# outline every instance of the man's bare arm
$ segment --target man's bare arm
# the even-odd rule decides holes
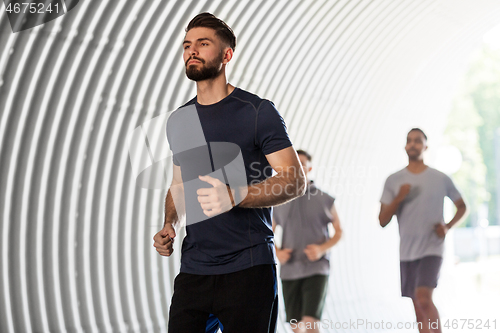
[[[381,210],[379,216],[380,226],[384,227],[390,222],[394,214],[396,214],[398,208],[401,203],[405,199],[409,192],[411,188],[410,184],[405,184],[400,187],[400,190],[398,194],[390,204],[381,204]]]
[[[467,212],[467,208],[465,203],[463,199],[461,198],[454,202],[455,206],[456,206],[457,210],[454,216],[450,222],[446,224],[442,223],[439,223],[435,225],[435,231],[438,236],[444,239],[449,229],[462,221]]]
[[[461,222],[467,213],[468,213],[466,204],[462,198],[461,198],[454,202],[454,203],[457,209],[455,216],[452,219],[447,225],[448,229]]]
[[[168,223],[175,225],[179,220],[177,213],[172,195],[170,188],[169,189],[165,198],[164,217],[164,226]]]
[[[332,222],[331,222],[335,231],[335,232],[334,236],[329,239],[329,240],[322,244],[323,249],[324,247],[325,252],[329,249],[333,247],[340,239],[342,235],[342,230],[339,217],[337,212],[335,206],[332,206],[331,210],[332,216]]]
[[[165,199],[165,216],[163,228],[153,237],[154,241],[153,247],[154,246],[159,254],[163,256],[170,256],[173,252],[173,243],[176,235],[174,225],[178,223],[180,218],[184,214],[184,209],[183,186],[180,167],[175,165],[173,167],[173,177],[172,182]]]
[[[304,173],[296,152],[293,147],[289,147],[265,156],[271,166],[278,174],[259,183],[248,186],[246,195],[238,206],[245,208],[259,208],[270,207],[284,203],[289,201],[304,194],[306,186],[306,181]]]
[[[339,218],[335,206],[331,206],[332,219],[331,223],[335,231],[334,236],[330,238],[325,242],[321,244],[309,244],[304,250],[304,252],[310,261],[316,261],[322,258],[328,250],[338,243],[341,238],[342,234],[342,230]]]
[[[275,249],[278,260],[281,264],[285,264],[290,258],[293,251],[292,249],[281,249],[276,246],[276,242],[275,245]],[[276,224],[273,217],[272,228],[274,234],[276,228]]]
[[[180,166],[176,166],[174,163],[173,168],[173,177],[171,185],[167,193],[165,200],[165,210],[164,225],[169,223],[175,226],[179,221],[181,216],[184,214],[185,207],[184,202],[184,196],[182,179],[181,174],[181,170]]]
[[[399,207],[399,202],[398,202],[394,200],[391,204],[381,204],[381,208],[379,216],[380,226],[385,227],[390,222],[393,216],[396,212],[398,207]]]

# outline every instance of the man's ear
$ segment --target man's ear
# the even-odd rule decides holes
[[[233,55],[234,52],[232,48],[228,47],[224,50],[223,64],[227,64],[232,59]]]

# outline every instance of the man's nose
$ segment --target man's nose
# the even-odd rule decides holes
[[[198,51],[196,46],[195,45],[191,45],[191,47],[189,49],[189,54],[190,56],[194,55],[198,55]]]

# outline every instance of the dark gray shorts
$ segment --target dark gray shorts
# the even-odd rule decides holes
[[[428,256],[412,261],[400,261],[401,285],[402,296],[407,297],[414,298],[415,291],[417,287],[423,287],[436,288],[439,276],[439,274],[442,262],[442,257],[436,256]]]
[[[309,277],[293,280],[282,280],[283,293],[285,306],[286,317],[287,323],[294,319],[300,322],[303,316],[309,316],[320,320],[324,305],[326,296],[329,276],[324,275],[314,275]]]

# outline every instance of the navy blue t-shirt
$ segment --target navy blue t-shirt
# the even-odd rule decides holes
[[[209,218],[204,215],[197,200],[196,189],[212,187],[198,179],[198,175],[208,175],[217,177],[229,185],[228,178],[245,185],[260,182],[272,175],[272,169],[265,156],[292,145],[287,133],[285,122],[271,102],[236,87],[231,94],[217,103],[210,105],[199,105],[196,97],[171,114],[167,123],[167,136],[173,155],[173,163],[180,166],[184,187],[186,211],[186,225],[187,235],[182,244],[181,272],[204,275],[225,274],[245,269],[259,264],[275,264],[274,247],[271,214],[272,208],[242,208],[237,206],[222,214]]]

